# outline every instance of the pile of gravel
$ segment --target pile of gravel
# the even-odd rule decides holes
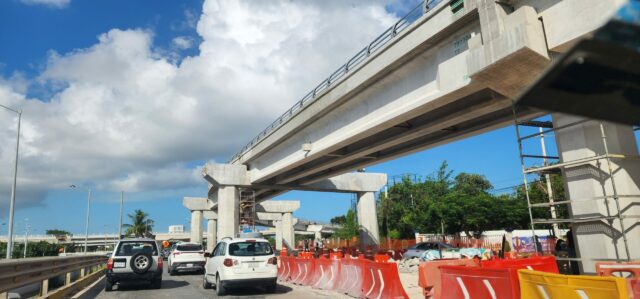
[[[409,259],[406,259],[398,261],[398,268],[399,272],[404,273],[417,273],[418,271],[420,260],[419,258],[413,258]]]

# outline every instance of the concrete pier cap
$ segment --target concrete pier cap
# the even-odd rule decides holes
[[[184,207],[192,211],[201,211],[210,210],[214,207],[214,203],[210,200],[208,198],[198,197],[184,197],[182,202]]]

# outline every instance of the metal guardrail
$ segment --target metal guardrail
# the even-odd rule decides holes
[[[20,259],[4,260],[0,261],[0,293],[33,283],[40,282],[75,271],[93,266],[102,264],[107,262],[108,258],[103,255],[84,255],[86,256],[62,257],[49,257]]]
[[[397,35],[432,8],[443,0],[423,0],[415,7],[393,25],[377,37],[371,43],[361,50],[308,93],[300,100],[268,126],[255,137],[227,162],[229,163],[241,157],[251,148],[267,137],[277,129],[298,113],[305,107],[312,103],[325,91],[331,86],[337,82],[353,69],[363,63],[372,54],[394,39]]]

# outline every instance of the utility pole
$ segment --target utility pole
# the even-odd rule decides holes
[[[123,211],[124,195],[124,191],[121,191],[120,202],[120,211],[119,220],[118,235],[118,239],[120,239],[122,235],[122,221]]]
[[[26,258],[27,254],[28,238],[29,231],[30,227],[28,223],[27,224],[28,219],[25,219],[25,232],[24,247],[23,258]]]
[[[89,225],[90,217],[90,213],[91,193],[91,189],[89,189],[88,191],[87,208],[86,219],[85,234],[84,251],[85,255],[87,253],[88,239]]]
[[[11,196],[9,208],[8,231],[8,237],[6,258],[11,260],[13,248],[13,229],[15,202],[17,179],[18,159],[20,135],[21,122],[22,110],[16,110],[0,104],[0,107],[4,108],[10,111],[17,113],[18,117],[17,128],[17,132],[16,147],[14,165],[14,175],[12,187],[11,192]]]
[[[550,210],[551,218],[555,220],[557,217],[556,208],[554,204],[554,198],[551,181],[549,173],[545,173],[545,177],[547,190],[550,206]],[[539,127],[540,139],[542,153],[543,159],[543,166],[547,166],[548,164],[546,156],[547,155],[546,150],[543,131],[542,127]],[[561,237],[560,233],[558,223],[554,222],[552,225],[553,232],[556,237]]]

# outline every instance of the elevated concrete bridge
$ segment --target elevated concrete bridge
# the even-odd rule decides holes
[[[209,195],[221,218],[218,237],[236,234],[237,220],[230,218],[222,220],[222,215],[237,215],[238,188],[255,189],[258,202],[289,190],[339,191],[336,185],[350,185],[350,179],[338,176],[364,167],[513,124],[512,102],[551,62],[553,57],[561,54],[578,40],[589,35],[611,17],[624,0],[512,0],[504,1],[482,0],[459,0],[455,1],[427,1],[422,10],[414,10],[357,54],[254,139],[226,164],[208,165],[203,174],[210,184]],[[358,214],[362,233],[374,244],[378,238],[374,193],[345,189],[358,194]],[[627,155],[638,155],[632,128],[613,124],[607,124],[608,135],[616,135],[611,141],[612,150]],[[584,153],[600,151],[592,144],[599,136],[588,137],[582,141],[560,134],[557,141],[561,150],[585,149]],[[629,175],[615,184],[629,186],[627,192],[639,194],[636,174],[640,174],[640,165],[620,163]],[[600,248],[592,255],[585,244],[582,256],[613,255],[613,248]],[[520,120],[528,120],[546,112],[523,109],[518,112]],[[585,125],[572,132],[571,136],[592,135],[596,130]],[[573,196],[598,197],[600,191],[594,189],[588,192],[566,190]],[[554,115],[554,124],[565,124],[573,120],[563,115]],[[592,185],[598,178],[572,178]],[[632,235],[640,239],[640,226],[634,225]],[[588,206],[574,211],[579,214],[587,214]],[[635,244],[633,252],[640,252],[640,244]]]

